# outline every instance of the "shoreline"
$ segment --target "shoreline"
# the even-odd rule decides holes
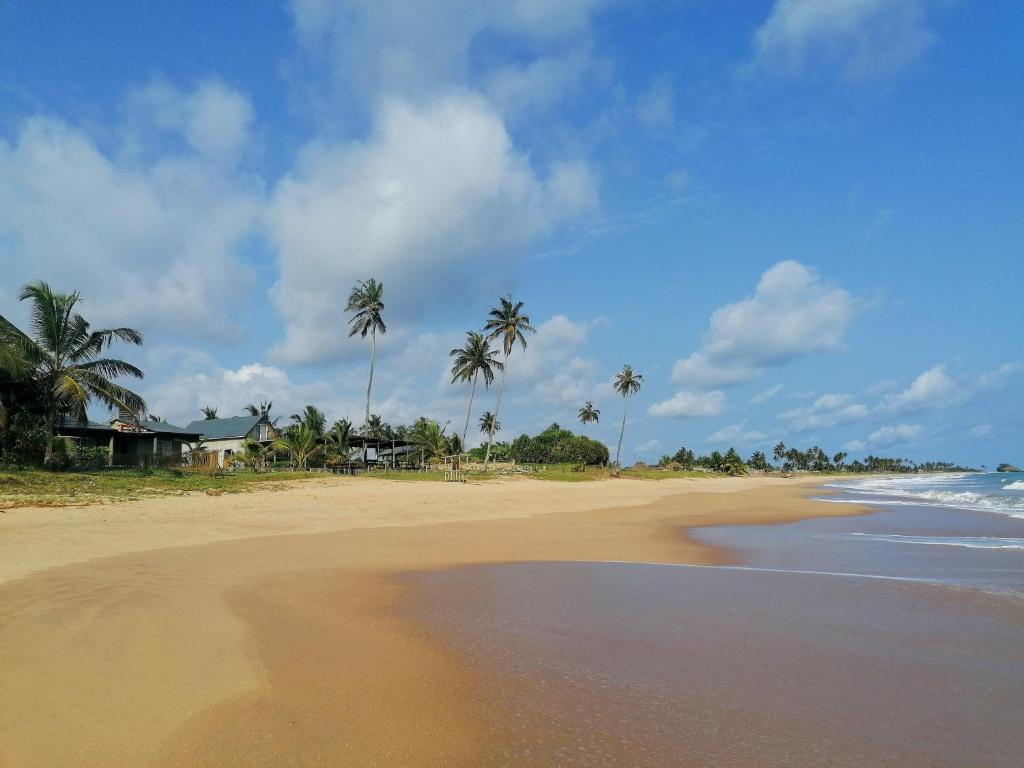
[[[152,508],[167,499],[106,508],[100,521],[74,521],[46,559],[38,547],[59,520],[24,520],[20,536],[3,538],[0,578],[0,656],[15,660],[1,671],[0,687],[9,693],[0,707],[0,765],[44,764],[245,765],[302,764],[332,756],[350,765],[447,763],[477,765],[494,740],[481,719],[466,703],[476,675],[402,613],[411,591],[400,579],[410,573],[487,563],[606,559],[710,563],[722,554],[683,535],[680,529],[712,525],[787,522],[810,517],[856,515],[856,505],[829,505],[807,499],[805,490],[821,481],[744,478],[734,480],[622,481],[594,486],[523,481],[466,488],[401,484],[333,484],[335,492],[305,488],[259,496],[173,499],[162,517]],[[20,571],[8,561],[18,550],[24,555]],[[342,499],[347,511],[329,510]],[[45,725],[61,721],[60,734]]]

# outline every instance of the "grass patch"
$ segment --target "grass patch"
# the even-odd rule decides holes
[[[318,474],[282,472],[260,474],[244,472],[212,475],[187,471],[160,469],[140,470],[104,470],[92,472],[53,472],[38,470],[0,471],[0,509],[30,506],[74,506],[110,501],[125,501],[157,496],[175,495],[216,490],[226,493],[243,492],[257,485],[267,488],[280,487],[283,483],[323,476]]]

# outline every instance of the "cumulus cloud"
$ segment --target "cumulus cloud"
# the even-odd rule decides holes
[[[814,63],[825,62],[839,65],[847,77],[859,79],[889,74],[913,62],[934,43],[935,36],[926,23],[931,0],[776,0],[768,18],[756,31],[754,41],[757,63],[766,69],[787,74],[799,74]]]
[[[986,438],[991,437],[993,433],[993,429],[991,424],[981,424],[973,426],[969,431],[969,433],[972,437],[979,438]]]
[[[884,448],[916,441],[921,438],[924,429],[919,425],[900,424],[896,426],[884,426],[873,432],[864,440],[855,440],[844,445],[844,449],[850,451],[861,451],[867,449]]]
[[[793,409],[779,414],[778,418],[786,422],[790,428],[796,432],[802,432],[860,420],[868,417],[870,409],[864,404],[850,402],[852,398],[846,394],[830,393],[817,398],[811,405]]]
[[[718,430],[707,436],[705,442],[710,445],[723,445],[727,444],[748,445],[760,443],[767,440],[767,435],[756,430],[746,430],[744,424],[733,424]]]
[[[180,150],[165,150],[155,137],[134,131],[130,142],[118,143],[116,131],[104,148],[86,131],[59,120],[35,117],[23,121],[11,141],[0,140],[0,260],[5,266],[4,280],[16,284],[43,277],[62,290],[80,289],[88,302],[90,320],[223,337],[234,303],[249,286],[249,271],[242,256],[243,247],[255,231],[264,194],[260,182],[224,168],[224,153],[235,152],[247,129],[248,101],[222,84],[203,83],[192,92],[163,93],[159,110],[175,116],[152,116],[185,137]],[[234,112],[237,119],[223,117]]]
[[[954,381],[947,373],[944,365],[940,364],[922,373],[905,389],[885,396],[879,406],[880,410],[897,413],[911,413],[931,409],[939,409],[952,406],[963,402],[968,394],[963,386]]]
[[[465,278],[476,266],[494,271],[496,255],[512,251],[596,204],[596,182],[590,170],[581,163],[559,162],[541,178],[525,156],[516,151],[502,121],[483,99],[469,94],[454,94],[424,109],[393,100],[381,110],[374,131],[368,140],[334,145],[316,142],[305,149],[298,168],[278,183],[268,214],[270,237],[279,253],[280,279],[273,292],[275,304],[285,323],[285,339],[273,349],[274,358],[284,362],[305,363],[336,359],[346,347],[347,338],[339,329],[345,297],[354,281],[372,274],[385,284],[385,302],[392,314],[414,319],[426,306],[435,310],[465,292]]]
[[[656,417],[681,418],[714,416],[719,414],[723,411],[725,404],[725,394],[717,389],[710,391],[679,391],[671,398],[651,405],[648,410],[649,414]]]
[[[535,0],[443,0],[427,9],[409,0],[377,0],[368,3],[357,0],[292,0],[291,9],[298,38],[306,50],[325,61],[339,86],[369,101],[380,92],[407,97],[431,97],[449,84],[474,85],[471,58],[474,41],[484,34],[514,36],[534,50],[560,47],[586,38],[593,13],[607,4],[606,0],[567,0],[563,2],[539,2]]]
[[[673,380],[691,388],[708,388],[746,381],[758,375],[764,368],[782,365],[801,356],[835,349],[840,346],[854,313],[854,301],[847,292],[824,281],[811,269],[795,261],[782,261],[763,273],[753,296],[742,301],[722,307],[714,312],[701,350],[674,363]]]

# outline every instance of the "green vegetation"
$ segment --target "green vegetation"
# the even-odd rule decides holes
[[[1003,463],[998,465],[997,470],[999,472],[1020,472],[1021,470],[1017,467],[1011,464],[1007,463]]]
[[[510,443],[503,452],[506,458],[525,465],[573,464],[579,466],[603,466],[607,464],[609,456],[607,447],[602,443],[561,428],[558,424],[553,424],[544,431],[533,437],[523,434]]]
[[[314,478],[323,476],[292,472],[250,473],[246,472],[213,474],[188,470],[105,470],[94,472],[57,472],[38,470],[0,471],[0,510],[28,506],[75,506],[110,501],[133,500],[156,496],[177,495],[215,490],[227,493],[245,492],[257,485],[263,488],[282,487],[282,483]]]
[[[620,457],[621,449],[626,423],[628,399],[642,387],[643,375],[636,373],[629,364],[625,364],[622,369],[616,376],[613,383],[614,390],[624,398],[623,417],[616,453],[615,466],[621,468]]]
[[[465,445],[472,411],[472,406],[479,377],[483,373],[485,388],[489,389],[494,379],[494,370],[504,371],[504,364],[495,357],[488,341],[482,333],[474,331],[467,331],[465,345],[461,348],[452,349],[448,355],[453,359],[451,370],[453,384],[457,381],[471,382],[470,392],[464,428],[460,442]]]

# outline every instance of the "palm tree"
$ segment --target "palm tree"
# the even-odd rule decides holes
[[[376,335],[379,330],[381,334],[386,334],[386,326],[382,318],[384,306],[382,299],[384,286],[371,277],[369,280],[359,281],[352,290],[346,306],[346,311],[355,313],[349,321],[351,328],[349,337],[359,334],[364,340],[369,333],[371,337],[371,357],[364,424],[369,422],[371,394],[375,361]]]
[[[201,413],[203,414],[204,420],[214,420],[218,419],[217,407],[205,406],[201,409]]]
[[[31,369],[25,356],[27,338],[11,323],[0,314],[0,373],[16,380],[28,374]],[[9,423],[8,412],[0,398],[0,432],[6,429]]]
[[[273,405],[272,401],[261,401],[258,405],[251,403],[245,406],[244,410],[251,416],[268,416]]]
[[[444,434],[445,430],[435,421],[422,417],[413,424],[408,438],[420,447],[425,460],[445,455],[448,445]]]
[[[620,453],[626,423],[628,399],[641,388],[644,376],[635,372],[629,364],[625,364],[622,369],[616,376],[613,383],[615,391],[622,395],[624,399],[624,407],[622,425],[616,453],[616,466],[620,468]]]
[[[781,461],[785,458],[787,451],[785,444],[780,440],[775,446],[773,450],[773,456],[776,461]]]
[[[59,416],[72,415],[85,422],[87,408],[94,398],[110,408],[141,415],[147,409],[141,396],[114,382],[115,378],[126,376],[142,379],[144,374],[137,367],[119,359],[99,357],[101,353],[116,340],[141,346],[143,338],[139,331],[126,327],[92,331],[88,322],[74,309],[81,300],[79,292],[67,294],[56,293],[44,282],[40,281],[24,286],[19,296],[20,300],[32,300],[30,319],[33,339],[22,334],[26,361],[33,367],[33,375],[40,385],[45,406],[45,441],[44,462],[53,462],[54,430]]]
[[[530,324],[529,316],[521,313],[523,302],[512,303],[511,295],[500,298],[499,307],[492,307],[489,313],[490,319],[486,322],[484,330],[488,332],[488,339],[501,339],[504,355],[504,359],[501,371],[502,375],[497,397],[494,418],[496,424],[500,411],[500,406],[506,379],[508,359],[517,340],[524,351],[527,347],[525,332],[535,333],[535,329]],[[488,463],[491,449],[493,432],[488,440],[484,463],[485,471]]]
[[[331,428],[325,435],[325,449],[330,461],[337,463],[349,461],[351,456],[351,446],[352,424],[348,419],[340,419],[335,421]]]
[[[471,387],[464,428],[460,445],[465,445],[475,391],[480,374],[484,376],[485,388],[489,388],[494,379],[494,370],[504,370],[504,364],[496,358],[487,338],[481,333],[467,330],[465,345],[461,348],[452,349],[449,354],[454,359],[451,367],[452,383],[458,380],[471,382]]]
[[[315,435],[319,438],[323,437],[326,429],[326,417],[325,413],[312,405],[307,405],[301,414],[292,414],[290,417],[295,424],[304,425],[312,430]]]
[[[364,436],[371,437],[377,439],[386,439],[394,433],[391,426],[383,421],[380,415],[375,414],[371,414],[367,420],[364,429]]]
[[[584,406],[579,409],[578,416],[579,421],[585,425],[589,423],[599,423],[600,410],[593,407],[592,401],[586,401]]]
[[[479,425],[480,431],[486,435],[488,440],[488,453],[495,434],[501,430],[501,424],[497,419],[496,414],[486,410],[479,419]],[[486,468],[486,460],[487,456],[485,454],[485,470]]]
[[[272,447],[276,450],[281,450],[290,456],[296,467],[306,470],[309,459],[313,458],[323,451],[323,446],[319,443],[318,436],[310,427],[303,423],[299,423],[273,442]]]

